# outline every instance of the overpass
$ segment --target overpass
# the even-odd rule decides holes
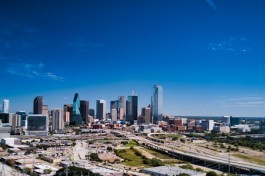
[[[248,174],[265,175],[265,166],[255,164],[247,162],[241,161],[231,160],[229,156],[229,158],[224,158],[216,156],[210,155],[203,155],[199,153],[184,151],[175,150],[161,143],[161,139],[153,139],[153,142],[152,139],[152,133],[147,136],[147,139],[128,133],[124,132],[121,132],[121,134],[125,135],[130,139],[138,141],[141,144],[149,148],[156,150],[174,157],[180,160],[188,161],[195,164],[202,165],[207,167],[232,173],[239,173],[244,174],[242,173]]]

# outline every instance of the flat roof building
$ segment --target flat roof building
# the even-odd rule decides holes
[[[142,173],[151,174],[149,175],[156,176],[175,176],[181,174],[187,174],[191,176],[206,176],[206,173],[196,171],[187,169],[183,169],[178,167],[168,166],[158,166],[160,167],[155,167],[142,169]]]

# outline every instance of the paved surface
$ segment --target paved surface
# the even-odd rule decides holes
[[[0,176],[25,176],[28,174],[23,174],[18,171],[19,170],[14,169],[11,167],[7,165],[0,162]]]
[[[263,166],[247,162],[242,161],[238,161],[230,160],[231,159],[217,156],[213,156],[209,155],[207,156],[197,152],[196,153],[184,151],[178,151],[174,149],[168,147],[167,144],[163,144],[154,142],[150,140],[146,139],[142,137],[136,136],[130,133],[126,132],[115,131],[121,134],[125,135],[130,139],[136,140],[136,141],[148,144],[159,149],[166,150],[172,152],[178,153],[184,155],[196,158],[207,161],[223,164],[245,168],[246,168],[262,172],[265,172],[265,166]],[[151,137],[151,134],[148,135]],[[160,133],[156,133],[154,134],[158,134]]]

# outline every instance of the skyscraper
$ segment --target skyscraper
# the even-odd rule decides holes
[[[142,107],[142,111],[141,114],[143,118],[143,122],[146,124],[150,124],[151,122],[151,108],[149,107],[144,107],[143,109]]]
[[[42,96],[38,96],[36,97],[35,98],[33,104],[33,113],[36,114],[42,114],[43,101],[43,97]]]
[[[64,126],[63,116],[63,112],[62,109],[58,108],[57,108],[53,110],[52,117],[52,130],[54,131],[63,130]]]
[[[25,111],[19,111],[15,113],[20,116],[21,122],[21,126],[24,127],[26,126],[27,119],[27,115]]]
[[[126,100],[124,96],[119,96],[118,99],[117,104],[118,108],[117,106],[118,110],[118,118],[121,119],[125,118],[126,116]]]
[[[97,99],[96,106],[96,118],[100,120],[105,120],[106,116],[106,100],[102,99],[98,100]]]
[[[80,102],[78,93],[76,93],[73,100],[73,113],[71,115],[70,121],[70,125],[81,125],[82,123],[82,117],[80,113]]]
[[[162,86],[158,85],[154,85],[153,88],[153,93],[152,100],[151,104],[152,110],[153,123],[156,124],[157,122],[162,120],[162,114],[163,98],[163,90]]]
[[[81,100],[80,103],[80,111],[82,118],[82,119],[85,123],[89,123],[88,114],[89,116],[89,101],[83,100]]]
[[[70,121],[70,118],[73,113],[73,105],[71,104],[65,104],[64,107],[64,122],[69,125]]]
[[[136,120],[137,122],[138,110],[138,96],[133,93],[132,94],[131,96],[128,96],[128,101],[126,101],[126,121],[128,121],[132,126]]]
[[[9,113],[9,100],[5,99],[3,100],[2,113]]]

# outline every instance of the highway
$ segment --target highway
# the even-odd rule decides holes
[[[146,139],[142,137],[136,136],[128,132],[127,132],[121,131],[123,132],[118,132],[122,135],[126,135],[129,139],[138,141],[140,143],[144,143],[154,148],[172,153],[181,154],[179,155],[187,156],[192,158],[215,163],[220,164],[233,166],[239,168],[244,168],[248,170],[251,170],[260,172],[265,173],[265,166],[255,164],[247,162],[241,161],[229,160],[229,158],[224,158],[210,155],[206,156],[200,153],[193,153],[186,151],[185,152],[177,150],[174,150],[163,144],[154,142],[148,139]]]

